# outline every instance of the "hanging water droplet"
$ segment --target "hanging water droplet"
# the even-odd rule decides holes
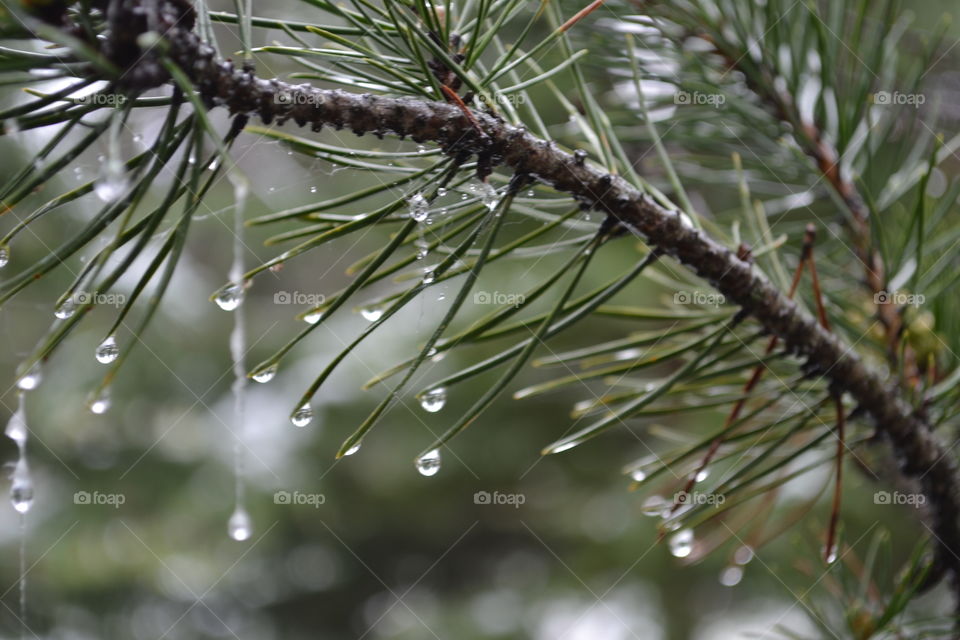
[[[217,156],[210,162],[207,168],[211,171],[214,171],[218,169],[220,165],[220,158],[221,157]]]
[[[309,189],[310,193],[316,193],[317,191],[317,187],[315,186],[311,186]]]
[[[12,475],[12,482],[10,492],[11,503],[17,512],[24,514],[28,512],[33,505],[34,491],[33,485],[25,459],[21,457],[17,462]]]
[[[103,167],[103,169],[94,184],[94,190],[96,194],[103,202],[108,203],[117,201],[127,190],[129,182],[125,173],[123,165],[117,160],[107,160]]]
[[[120,351],[114,336],[110,335],[97,347],[95,354],[97,361],[103,364],[108,364],[113,362],[118,358]]]
[[[448,190],[444,187],[439,187],[437,191],[437,197],[441,197],[445,196],[448,192]]]
[[[60,305],[55,308],[54,313],[55,317],[59,319],[67,319],[74,315],[76,308],[76,304],[71,296],[62,302]]]
[[[295,411],[291,416],[291,421],[294,426],[299,427],[305,427],[310,423],[313,417],[313,411],[309,403],[306,403]]]
[[[418,458],[416,461],[416,469],[421,475],[429,477],[435,475],[439,471],[441,464],[441,455],[439,449],[434,449]]]
[[[30,371],[23,375],[17,382],[18,387],[23,390],[33,390],[39,385],[42,379],[39,363],[33,366]]]
[[[361,309],[361,314],[363,318],[370,322],[374,322],[378,320],[383,316],[384,310],[381,306],[371,306]]]
[[[646,473],[641,469],[636,469],[631,471],[630,475],[632,479],[636,482],[643,482],[646,478]]]
[[[318,323],[322,317],[323,312],[319,310],[315,310],[307,313],[303,316],[303,320],[307,323],[312,325]]]
[[[23,445],[26,441],[28,433],[22,403],[11,417],[6,426],[4,433],[6,436],[13,440],[19,445]]]
[[[357,442],[352,446],[344,452],[344,456],[350,456],[354,454],[361,449],[361,442]]]
[[[696,482],[703,482],[709,477],[710,471],[708,468],[704,468],[697,473],[696,478]]]
[[[426,220],[429,212],[429,204],[426,198],[420,193],[416,193],[407,201],[410,207],[409,214],[412,219],[417,222],[422,222]]]
[[[446,391],[444,387],[439,387],[427,391],[421,395],[420,400],[421,407],[428,412],[435,413],[439,411],[444,407],[446,400]]]
[[[110,404],[109,399],[105,398],[94,400],[90,405],[91,412],[99,415],[105,413],[109,408]]]
[[[249,539],[252,534],[252,519],[246,510],[238,505],[229,519],[227,525],[229,537],[237,541],[243,541]]]
[[[832,548],[829,550],[829,554],[825,548],[824,551],[826,553],[825,562],[828,564],[833,564],[838,559],[838,555],[837,546],[839,545],[834,544]]]
[[[641,507],[641,514],[652,517],[659,517],[669,512],[670,506],[666,500],[662,496],[656,495],[651,495],[643,503]]]
[[[729,566],[722,570],[719,580],[722,585],[728,587],[732,587],[740,583],[743,577],[743,569],[738,566]]]
[[[426,270],[422,280],[423,284],[428,285],[433,283],[436,279],[436,275],[433,269]]]
[[[670,552],[674,557],[680,558],[684,558],[690,555],[693,551],[694,539],[693,529],[683,529],[675,533],[669,540],[668,544]]]
[[[426,247],[421,247],[418,251],[416,256],[418,260],[422,260],[424,259],[429,255],[428,250]]]
[[[105,413],[111,407],[111,401],[108,389],[104,389],[100,394],[96,396],[90,401],[89,406],[92,413],[100,415]]]
[[[753,548],[747,545],[745,545],[738,548],[734,554],[734,562],[739,565],[744,565],[750,562],[754,556],[754,552]]]
[[[418,145],[417,148],[417,152],[420,154],[422,154],[426,152],[427,150],[425,146],[423,145]]]
[[[481,202],[491,211],[495,209],[500,199],[498,191],[490,183],[477,181],[472,187],[472,190],[479,195]]]
[[[241,285],[231,283],[217,292],[214,299],[219,308],[225,311],[233,311],[243,302],[243,289]]]
[[[253,380],[259,383],[266,383],[271,381],[275,376],[277,372],[278,366],[276,363],[266,368],[255,372],[252,376]]]
[[[0,268],[4,267],[9,263],[10,255],[10,250],[8,246],[4,245],[0,245]]]

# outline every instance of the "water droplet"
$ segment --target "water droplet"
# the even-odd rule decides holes
[[[669,512],[670,508],[670,504],[661,496],[657,495],[651,495],[643,503],[641,507],[641,514],[652,517],[660,517]]]
[[[436,275],[433,269],[426,270],[422,280],[423,284],[428,285],[433,283],[436,279]]]
[[[630,476],[635,482],[643,482],[646,478],[646,474],[642,469],[638,469],[631,471]]]
[[[743,569],[738,566],[729,566],[722,570],[719,580],[722,585],[728,587],[732,587],[740,583],[743,577]]]
[[[89,406],[92,413],[97,414],[103,414],[110,408],[111,404],[110,396],[108,390],[105,389],[90,401]]]
[[[76,304],[72,297],[63,301],[63,303],[56,307],[54,311],[55,317],[59,319],[67,319],[74,315],[76,308]]]
[[[106,203],[111,203],[116,201],[127,191],[129,183],[122,164],[117,161],[107,161],[103,166],[103,170],[97,179],[94,184],[94,190],[99,199]]]
[[[444,387],[440,387],[426,391],[421,395],[420,400],[421,407],[426,411],[431,413],[435,413],[439,411],[444,407],[446,400],[446,391]]]
[[[710,471],[708,468],[704,468],[697,473],[696,478],[696,482],[703,482],[709,477]]]
[[[361,309],[361,314],[363,318],[370,322],[374,322],[378,320],[383,316],[384,310],[381,306],[372,306]]]
[[[231,283],[217,292],[214,299],[217,305],[224,311],[233,311],[243,302],[243,289],[241,285]]]
[[[303,320],[307,323],[312,325],[318,323],[323,316],[323,312],[319,310],[309,312],[303,316]]]
[[[673,534],[669,540],[668,544],[670,552],[674,557],[681,558],[687,557],[692,553],[694,544],[694,536],[693,529],[683,529]]]
[[[20,389],[25,390],[33,390],[39,385],[42,379],[39,363],[33,366],[28,372],[18,379],[17,384]]]
[[[734,562],[739,565],[744,565],[750,562],[754,556],[754,551],[752,547],[745,545],[738,548],[734,554]]]
[[[229,536],[236,541],[243,541],[249,539],[252,534],[252,520],[249,514],[243,507],[237,506],[228,521],[227,527]]]
[[[833,564],[838,558],[838,545],[834,544],[833,546],[826,555],[825,560],[826,564]],[[826,552],[826,549],[823,550]]]
[[[421,260],[425,259],[428,255],[428,250],[426,247],[422,247],[418,250],[417,255],[417,260]]]
[[[422,222],[426,220],[429,212],[429,204],[426,198],[420,193],[416,193],[407,201],[410,207],[409,214],[411,218],[417,222]]]
[[[352,446],[344,452],[344,456],[350,456],[354,454],[361,449],[361,442],[357,442]]]
[[[27,427],[23,411],[22,404],[11,417],[7,424],[4,433],[6,436],[13,440],[19,445],[23,445],[26,441],[28,433]]]
[[[425,146],[423,145],[418,145],[417,148],[417,152],[420,154],[422,154],[426,152],[427,150]]]
[[[9,263],[10,255],[10,249],[5,245],[0,245],[0,268],[4,267]]]
[[[295,411],[291,416],[291,421],[294,426],[299,427],[305,427],[310,423],[313,417],[313,411],[309,403],[306,403]]]
[[[535,195],[535,193],[533,189],[531,189],[526,192],[527,197],[534,197]]]
[[[439,449],[434,449],[418,458],[416,461],[416,469],[421,475],[429,477],[435,475],[439,471],[441,464],[441,457]]]
[[[218,169],[220,165],[220,158],[221,157],[217,156],[210,162],[207,168],[211,171],[214,171]]]
[[[442,197],[446,195],[449,191],[444,187],[439,187],[437,191],[437,193],[438,197]]]
[[[273,364],[266,368],[256,372],[252,375],[252,379],[259,383],[266,383],[271,381],[276,375],[278,368],[278,364]]]
[[[17,512],[24,514],[28,512],[32,506],[34,495],[34,489],[33,484],[26,461],[22,456],[21,450],[21,456],[17,461],[12,474],[12,480],[10,492],[10,496],[12,504]]]
[[[472,186],[472,190],[479,195],[481,202],[491,211],[495,209],[499,201],[500,197],[498,191],[490,183],[477,181]]]
[[[114,336],[110,335],[97,347],[95,354],[97,361],[103,364],[108,364],[113,362],[118,358],[120,351]]]
[[[311,186],[309,189],[310,193],[316,193],[317,191],[317,187],[315,186]]]

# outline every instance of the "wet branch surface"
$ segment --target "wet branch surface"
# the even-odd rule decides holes
[[[131,93],[171,83],[160,58],[165,55],[185,72],[208,105],[225,107],[233,114],[258,117],[265,123],[291,121],[319,132],[325,125],[359,134],[390,135],[438,144],[448,155],[477,155],[481,174],[500,164],[575,197],[584,205],[606,213],[607,217],[646,239],[651,246],[688,267],[783,342],[790,353],[804,360],[803,371],[828,378],[833,393],[848,393],[857,403],[856,413],[866,413],[894,450],[904,476],[919,484],[929,503],[928,524],[936,540],[936,559],[930,575],[933,580],[950,573],[954,590],[960,594],[960,503],[957,496],[958,472],[951,453],[903,398],[896,383],[865,364],[851,346],[825,329],[734,251],[683,221],[678,211],[668,210],[621,178],[587,163],[582,153],[571,154],[489,114],[474,110],[470,116],[453,104],[323,89],[255,77],[253,70],[222,59],[193,32],[194,12],[187,0],[144,0],[103,3],[110,25],[110,36],[97,46],[124,72],[118,88]],[[142,51],[136,37],[150,30],[163,35],[163,45]],[[44,18],[67,30],[63,15]]]

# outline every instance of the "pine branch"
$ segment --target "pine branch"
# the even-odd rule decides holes
[[[317,131],[324,126],[350,129],[357,134],[392,135],[438,144],[445,153],[461,159],[470,153],[478,156],[478,171],[483,178],[496,165],[503,165],[577,198],[584,205],[607,213],[607,225],[617,225],[645,238],[655,250],[684,264],[742,309],[741,317],[752,316],[771,334],[780,338],[790,352],[806,360],[804,372],[829,378],[833,394],[849,393],[890,442],[899,459],[902,473],[920,484],[931,507],[931,528],[937,540],[937,576],[946,570],[953,576],[954,588],[960,596],[960,505],[956,491],[959,473],[949,454],[923,419],[912,411],[901,388],[888,386],[882,374],[867,366],[852,348],[801,309],[747,261],[700,230],[685,222],[679,211],[668,210],[621,178],[588,164],[582,152],[570,154],[520,128],[508,124],[487,113],[464,110],[461,105],[322,89],[257,78],[250,67],[239,68],[223,59],[193,31],[195,13],[185,0],[110,2],[107,12],[111,32],[107,42],[87,44],[100,47],[111,64],[123,71],[115,86],[122,90],[135,92],[171,83],[170,62],[194,85],[205,104],[227,107],[234,114],[258,116],[264,123],[293,121]],[[43,18],[65,29],[63,14]],[[91,67],[92,78],[106,72]]]

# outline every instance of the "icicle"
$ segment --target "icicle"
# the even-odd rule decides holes
[[[26,456],[26,448],[29,432],[26,421],[25,404],[25,393],[21,389],[17,396],[17,408],[7,424],[4,433],[17,444],[18,456],[11,478],[10,498],[13,506],[20,516],[20,574],[19,578],[20,600],[20,622],[26,629],[26,515],[32,506],[34,499],[33,482],[30,474]]]
[[[233,368],[234,380],[231,388],[234,399],[234,455],[235,509],[228,522],[228,533],[233,540],[244,541],[252,535],[253,525],[245,506],[245,494],[243,440],[245,432],[245,398],[247,379],[244,359],[246,347],[245,317],[242,309],[236,309],[239,305],[239,300],[235,306],[234,324],[230,337],[230,350]],[[244,270],[244,210],[246,201],[247,187],[245,179],[240,177],[235,184],[234,232],[233,257],[229,278],[232,283],[243,283]]]

